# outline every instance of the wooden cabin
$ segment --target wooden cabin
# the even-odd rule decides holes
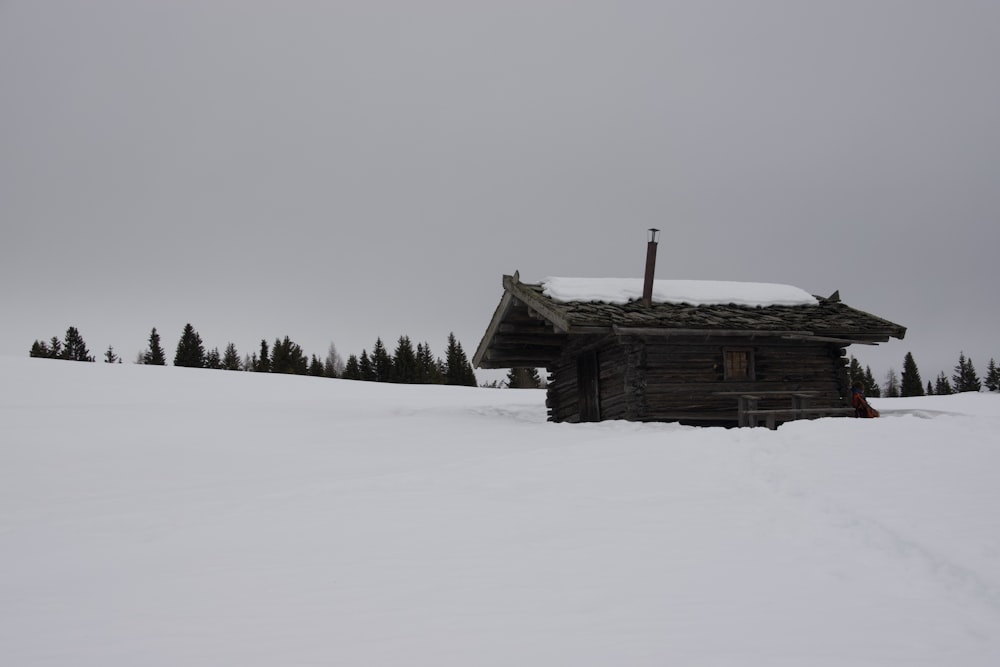
[[[742,305],[722,303],[696,305],[636,298],[623,303],[557,298],[547,293],[546,284],[521,283],[517,273],[503,276],[504,293],[472,361],[477,368],[543,367],[548,370],[547,405],[550,422],[583,422],[620,419],[634,421],[675,421],[689,424],[729,426],[766,424],[772,428],[790,419],[852,414],[847,371],[847,345],[874,344],[905,336],[905,327],[844,305],[837,294],[825,299],[807,295],[809,305]]]

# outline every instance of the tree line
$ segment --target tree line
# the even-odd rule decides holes
[[[207,350],[199,334],[189,322],[182,331],[173,359],[173,366],[239,371],[278,373],[379,382],[476,386],[475,373],[461,344],[451,332],[448,337],[444,360],[434,355],[428,343],[419,343],[414,347],[409,336],[401,335],[391,354],[381,339],[377,338],[370,354],[366,348],[358,355],[350,354],[345,363],[332,342],[324,359],[314,354],[308,355],[290,337],[276,338],[272,345],[262,338],[259,348],[252,353],[241,357],[231,341],[220,354],[219,348]],[[95,361],[78,329],[70,325],[63,339],[54,336],[48,341],[35,340],[31,347],[30,356],[88,362]],[[165,366],[168,358],[155,326],[151,331],[146,349],[140,353],[134,363]],[[122,363],[110,345],[103,358],[106,363]]]
[[[198,331],[189,323],[184,327],[173,358],[173,366],[240,371],[279,373],[379,382],[476,386],[476,377],[461,343],[450,332],[444,360],[434,356],[428,343],[419,343],[414,347],[409,336],[401,335],[391,354],[379,336],[370,353],[364,348],[359,356],[353,354],[344,362],[332,342],[324,359],[306,354],[301,347],[287,336],[275,339],[272,345],[263,338],[257,351],[241,357],[231,341],[220,354],[218,347],[207,351]],[[980,390],[1000,391],[1000,369],[992,357],[989,361],[985,378],[981,381],[971,360],[962,351],[950,377],[941,371],[933,381],[923,381],[912,353],[906,352],[900,376],[891,367],[881,385],[867,366],[863,368],[854,356],[849,357],[848,372],[850,383],[860,382],[869,397],[900,397],[950,394]],[[54,336],[47,341],[35,340],[30,349],[30,356],[89,362],[95,361],[78,329],[70,325],[62,339]],[[151,331],[146,349],[139,353],[135,363],[150,365],[166,365],[168,359],[155,326]],[[505,385],[514,388],[534,388],[544,386],[535,368],[512,368],[507,376]],[[110,345],[103,355],[106,363],[122,363]],[[504,386],[494,382],[487,386]]]
[[[851,383],[861,382],[866,396],[888,398],[933,395],[946,395],[965,392],[978,392],[985,388],[990,391],[1000,391],[1000,370],[992,357],[988,362],[986,377],[981,381],[976,371],[971,357],[966,357],[963,350],[950,378],[942,370],[933,382],[929,380],[925,384],[921,376],[914,358],[911,352],[906,352],[900,376],[893,367],[886,373],[884,389],[874,378],[869,367],[861,368],[861,364],[852,355],[849,360],[848,373]]]

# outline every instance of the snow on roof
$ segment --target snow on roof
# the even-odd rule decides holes
[[[719,281],[679,280],[654,280],[652,301],[662,303],[701,305],[733,304],[747,306],[775,306],[818,305],[818,299],[797,287],[781,284]],[[643,279],[548,277],[541,281],[545,295],[559,302],[577,301],[622,304],[642,298]]]

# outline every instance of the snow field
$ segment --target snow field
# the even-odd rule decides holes
[[[667,424],[548,424],[542,391],[423,387],[201,370],[0,358],[0,663],[26,667],[46,665],[610,665],[994,665],[1000,661],[1000,528],[996,471],[1000,462],[1000,396],[983,394],[874,401],[885,417],[878,420],[828,419],[787,424],[778,429],[699,429]]]

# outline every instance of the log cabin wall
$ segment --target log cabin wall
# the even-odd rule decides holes
[[[581,403],[587,403],[581,398],[580,358],[585,355],[596,354],[598,373],[597,382],[599,393],[599,414],[596,418],[592,415],[586,420],[591,421],[625,418],[625,403],[622,387],[625,368],[623,348],[612,335],[580,335],[571,338],[556,361],[547,368],[548,378],[546,403],[549,421],[577,423],[588,416],[581,414]]]
[[[790,391],[817,392],[816,396],[808,399],[809,407],[843,407],[847,396],[841,347],[824,343],[787,341],[779,339],[765,340],[735,340],[729,338],[710,341],[648,341],[646,375],[648,410],[646,420],[675,420],[695,423],[705,421],[736,422],[736,398],[718,392],[743,392]],[[742,348],[752,352],[753,378],[735,380],[725,378],[724,349]],[[789,407],[790,397],[762,399],[757,406],[764,409]]]
[[[775,339],[741,339],[737,337],[655,338],[625,337],[574,337],[558,360],[550,367],[547,400],[550,422],[581,422],[581,400],[577,361],[581,355],[596,352],[599,369],[600,420],[623,419],[633,421],[681,421],[686,423],[732,425],[736,423],[736,396],[722,396],[718,392],[793,391],[818,392],[808,402],[809,407],[844,407],[849,396],[846,366],[846,350],[836,344]],[[724,352],[727,348],[752,351],[752,377],[748,379],[726,379]],[[763,409],[788,407],[789,397],[761,400],[758,406]]]

